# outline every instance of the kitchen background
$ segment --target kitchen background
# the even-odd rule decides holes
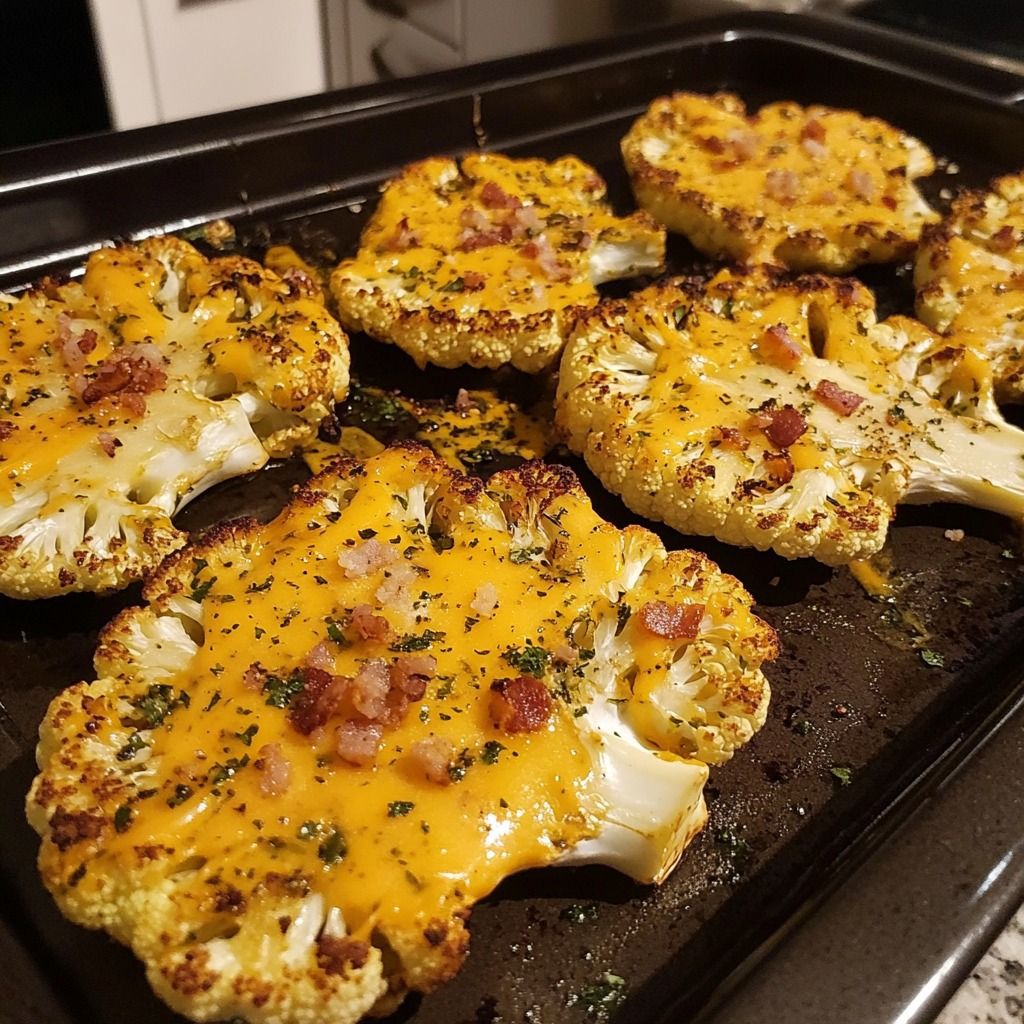
[[[560,0],[115,0],[49,0],[44,5],[23,0],[4,0],[0,21],[6,56],[0,67],[0,149],[115,128],[122,129],[190,117],[607,36],[741,7],[836,10],[1024,61],[1024,4],[1017,0],[870,0]]]

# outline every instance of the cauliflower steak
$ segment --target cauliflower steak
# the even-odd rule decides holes
[[[1024,402],[1024,171],[995,180],[989,191],[978,190],[964,191],[953,201],[950,215],[942,224],[925,230],[915,261],[916,313],[920,319],[957,347],[972,347],[993,366],[996,400],[1014,403]]]
[[[431,991],[457,971],[466,953],[469,908],[512,871],[557,862],[603,862],[648,882],[662,880],[707,818],[702,793],[709,765],[723,762],[764,723],[769,696],[760,665],[778,653],[774,632],[752,613],[748,594],[700,553],[666,551],[654,534],[635,526],[619,530],[598,517],[570,471],[533,462],[483,481],[458,475],[420,445],[407,442],[362,462],[341,459],[300,489],[278,518],[265,526],[236,520],[170,557],[144,584],[145,606],[126,610],[103,631],[94,661],[98,678],[56,696],[41,728],[38,775],[26,808],[41,837],[41,877],[69,919],[108,932],[135,951],[156,991],[177,1011],[200,1021],[236,1018],[269,1024],[339,1024],[394,1008],[407,990]]]
[[[208,260],[185,241],[164,236],[95,252],[78,282],[48,281],[19,297],[0,296],[0,453],[6,485],[0,495],[0,593],[19,598],[46,597],[74,591],[107,591],[136,580],[186,540],[169,518],[184,502],[219,481],[260,468],[270,455],[285,455],[315,435],[319,423],[348,392],[348,338],[323,307],[321,292],[306,275],[297,272],[281,278],[237,256]]]
[[[792,102],[771,103],[749,117],[742,99],[730,93],[703,95],[682,92],[655,100],[624,137],[621,147],[638,203],[669,229],[686,235],[695,246],[711,256],[752,263],[780,263],[796,270],[846,272],[862,264],[896,261],[910,255],[924,225],[938,219],[912,181],[934,171],[934,159],[923,143],[876,118],[821,106],[804,108]]]
[[[606,185],[593,169],[571,155],[552,162],[535,159],[513,159],[495,154],[472,154],[457,162],[440,156],[409,165],[385,187],[377,208],[364,230],[357,256],[339,264],[330,284],[345,326],[401,347],[421,368],[428,363],[450,368],[465,365],[495,369],[507,363],[530,374],[545,371],[556,361],[565,339],[568,306],[594,303],[599,283],[663,269],[665,233],[646,213],[617,218],[605,200]]]
[[[953,348],[908,317],[876,322],[873,295],[858,281],[809,275],[791,280],[774,268],[762,267],[745,275],[725,269],[708,282],[693,277],[650,287],[623,301],[608,301],[579,320],[562,359],[555,420],[572,449],[583,456],[602,482],[634,511],[690,534],[709,535],[728,543],[774,550],[787,558],[813,556],[832,566],[868,557],[882,547],[897,502],[955,501],[1024,519],[1024,433],[1003,421],[993,401],[991,369],[970,350]]]

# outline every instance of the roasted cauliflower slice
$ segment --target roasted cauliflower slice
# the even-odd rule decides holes
[[[98,251],[90,257],[81,281],[46,282],[19,297],[0,296],[0,452],[6,486],[0,491],[0,593],[19,598],[46,597],[74,591],[107,591],[127,585],[186,542],[169,517],[184,503],[216,482],[260,468],[270,455],[285,455],[315,435],[319,424],[348,390],[348,338],[322,305],[322,292],[299,271],[281,278],[238,256],[208,260],[185,241],[163,236]]]
[[[791,280],[764,266],[746,275],[725,269],[708,282],[695,278],[655,285],[624,301],[608,301],[579,320],[562,359],[555,423],[605,485],[635,511],[688,533],[714,536],[728,543],[775,551],[788,558],[812,556],[832,566],[867,557],[881,548],[897,503],[943,500],[966,503],[1021,519],[1024,514],[1024,433],[1003,421],[993,401],[990,368],[969,351],[951,348],[913,319],[898,317],[876,323],[873,295],[857,281],[808,275]]]
[[[1024,402],[1024,171],[992,181],[990,190],[967,190],[954,199],[950,215],[943,223],[925,230],[915,259],[916,315],[926,324],[943,335],[952,346],[972,348],[993,367],[996,400],[1011,403]]]
[[[599,519],[570,471],[534,462],[483,480],[457,475],[427,449],[410,442],[364,461],[340,460],[304,486],[271,524],[236,520],[170,557],[144,584],[145,606],[127,609],[103,631],[95,658],[97,681],[77,684],[54,699],[40,731],[38,775],[27,801],[28,817],[42,837],[39,871],[64,913],[78,924],[104,929],[136,952],[156,992],[177,1011],[196,1020],[240,1019],[271,1024],[339,1024],[394,1008],[407,990],[430,991],[455,974],[467,951],[469,909],[504,877],[523,868],[562,862],[607,862],[643,881],[663,880],[707,818],[702,792],[709,765],[725,761],[765,720],[769,692],[760,665],[778,653],[774,632],[755,616],[742,586],[697,552],[667,552],[655,535],[638,527],[617,528]]]
[[[622,151],[638,203],[671,230],[686,235],[696,247],[714,257],[752,263],[779,263],[793,269],[841,273],[863,264],[891,262],[910,256],[924,225],[939,219],[917,190],[913,180],[934,171],[934,158],[921,142],[877,118],[820,106],[802,107],[792,102],[772,102],[749,117],[742,99],[730,93],[704,95],[682,92],[656,99],[622,139]]]
[[[362,235],[358,255],[339,264],[330,281],[345,326],[399,346],[420,365],[498,367],[508,364],[531,374],[546,370],[556,361],[565,339],[568,307],[597,301],[597,284],[663,268],[665,231],[643,212],[617,218],[605,200],[606,184],[592,168],[571,155],[549,163],[539,159],[513,159],[497,154],[474,154],[457,161],[437,157],[407,166],[388,183]]]

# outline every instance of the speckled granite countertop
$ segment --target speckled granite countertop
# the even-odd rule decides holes
[[[1024,907],[1009,923],[982,960],[939,1015],[935,1024],[1008,1024],[1012,1022],[1024,1022]]]

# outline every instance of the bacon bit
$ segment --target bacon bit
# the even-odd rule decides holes
[[[551,715],[553,704],[550,693],[544,683],[533,677],[524,675],[514,679],[502,678],[491,683],[489,709],[492,722],[496,727],[509,734],[535,732],[542,728]]]
[[[845,417],[851,415],[864,401],[863,397],[840,387],[830,380],[823,379],[818,382],[813,391],[814,397],[838,414]]]
[[[698,136],[694,139],[700,147],[709,152],[716,155],[720,155],[725,152],[726,146],[722,139],[716,136],[712,136],[704,137]]]
[[[801,142],[809,140],[818,143],[823,143],[826,137],[825,126],[818,120],[811,117],[802,127],[800,134]]]
[[[779,409],[773,404],[769,404],[753,416],[752,421],[765,435],[774,446],[781,449],[789,447],[809,428],[803,415],[793,406],[788,404]]]
[[[768,171],[766,176],[765,189],[767,195],[771,198],[783,203],[791,203],[798,199],[800,194],[800,181],[796,172],[791,169],[774,168]]]
[[[412,744],[408,751],[408,756],[414,770],[421,772],[427,780],[439,785],[449,785],[452,781],[449,771],[454,753],[454,747],[451,742],[439,736],[431,735]]]
[[[480,585],[476,590],[473,600],[470,605],[470,610],[480,617],[491,618],[498,604],[500,595],[496,586],[489,581]]]
[[[529,259],[535,260],[541,270],[550,281],[565,281],[571,279],[573,275],[573,270],[559,260],[546,235],[542,233],[529,241],[521,249],[522,254]]]
[[[356,766],[364,766],[373,762],[380,747],[384,726],[380,723],[350,719],[339,724],[335,729],[335,749],[339,756],[347,762]]]
[[[243,686],[248,690],[255,692],[261,692],[263,688],[268,672],[259,662],[250,665],[243,674],[242,679]]]
[[[382,543],[371,537],[362,543],[342,550],[338,557],[338,563],[345,571],[346,579],[361,578],[398,560],[399,554],[394,546]]]
[[[518,209],[523,205],[520,199],[508,193],[497,182],[487,181],[482,187],[480,193],[480,199],[483,205],[489,209]]]
[[[476,207],[472,206],[465,206],[460,210],[459,219],[460,226],[474,233],[486,232],[495,226],[491,219]]]
[[[4,420],[0,420],[0,442],[9,439],[17,428],[17,425],[12,421]]]
[[[352,680],[343,676],[335,676],[318,668],[308,668],[303,671],[304,686],[295,698],[288,713],[288,722],[301,734],[307,736],[325,723],[339,707]]]
[[[340,938],[327,934],[321,934],[316,940],[316,954],[317,966],[326,974],[346,977],[350,967],[356,970],[363,968],[369,958],[370,948],[365,941],[349,938]]]
[[[381,641],[388,641],[392,635],[390,624],[386,618],[373,614],[373,608],[368,604],[360,604],[353,609],[352,618],[352,623],[357,632],[362,639]]]
[[[504,233],[499,230],[478,233],[468,232],[459,233],[458,242],[458,248],[465,252],[472,252],[484,248],[507,243],[511,240],[511,231],[507,232],[508,237],[504,237]]]
[[[388,248],[392,250],[404,251],[421,244],[421,236],[418,232],[410,228],[408,217],[403,217],[399,222],[394,233],[386,244]]]
[[[762,456],[769,481],[776,486],[781,486],[791,481],[796,470],[793,461],[788,451],[775,452],[765,451]]]
[[[741,160],[749,160],[756,156],[762,139],[759,134],[745,129],[735,128],[729,131],[726,136],[726,142],[732,149],[737,158]]]
[[[253,763],[259,774],[259,787],[262,795],[271,797],[280,796],[287,792],[291,779],[291,764],[283,754],[281,744],[274,742],[263,746],[259,749],[257,757]]]
[[[335,674],[336,664],[333,649],[325,642],[320,642],[309,651],[305,658],[305,665],[309,668],[319,669],[330,674]]]
[[[700,625],[705,613],[705,605],[701,603],[680,603],[661,601],[645,603],[638,611],[639,622],[651,634],[668,639],[695,639],[700,632]]]
[[[437,664],[435,656],[430,655],[402,656],[393,662],[389,670],[389,682],[392,688],[400,691],[410,700],[420,700],[424,694],[427,681],[435,676]]]
[[[813,158],[818,159],[826,157],[829,152],[827,148],[819,142],[808,138],[801,141],[801,147],[805,153]]]
[[[579,655],[578,649],[569,643],[561,643],[552,650],[552,658],[557,664],[568,665],[574,664],[577,662]]]
[[[1015,247],[1015,233],[1013,227],[1007,224],[991,236],[989,241],[989,245],[992,250],[997,253],[1004,254],[1008,253]]]
[[[517,238],[525,237],[540,232],[544,227],[546,222],[537,212],[533,205],[519,207],[509,215],[507,223],[511,228]]]
[[[825,205],[834,205],[838,200],[838,195],[833,189],[828,189],[823,191],[818,198],[818,203]]]
[[[858,198],[867,201],[871,201],[877,193],[877,187],[869,172],[860,168],[853,168],[848,173],[844,181],[844,186]]]
[[[767,328],[762,334],[756,345],[758,354],[768,362],[782,369],[792,370],[801,362],[804,356],[804,351],[800,345],[791,335],[785,325],[780,323]]]
[[[718,446],[729,450],[746,451],[750,443],[740,430],[732,427],[719,426],[713,429],[712,439],[718,442]]]
[[[393,569],[385,570],[383,583],[375,590],[375,597],[383,607],[403,618],[411,618],[414,612],[413,603],[413,586],[420,578],[411,564],[403,562]]]
[[[880,201],[882,205],[891,211],[896,211],[898,204],[896,198],[890,195],[883,195]]]
[[[162,358],[155,345],[145,343],[131,346],[125,346],[100,363],[93,374],[76,377],[71,386],[88,406],[108,397],[113,397],[117,403],[140,415],[144,413],[146,407],[144,395],[165,388],[167,383],[167,375],[161,366]]]
[[[358,712],[371,721],[382,719],[387,709],[387,698],[390,687],[390,676],[387,662],[380,658],[372,658],[363,663],[351,684],[350,696],[353,705]]]
[[[96,436],[100,446],[108,457],[113,458],[117,448],[122,447],[123,443],[112,433],[106,431],[102,431]]]
[[[463,415],[479,409],[479,405],[470,395],[467,389],[459,387],[455,400],[454,406],[456,411]]]
[[[481,290],[484,286],[487,279],[486,275],[480,272],[470,270],[464,272],[462,276],[465,291],[471,291],[469,292]]]

